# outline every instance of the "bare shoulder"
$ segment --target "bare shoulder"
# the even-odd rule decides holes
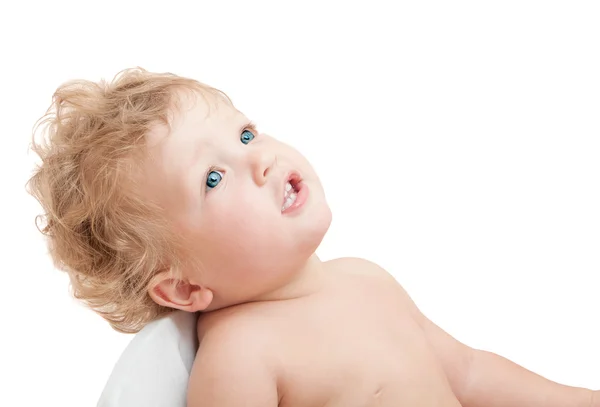
[[[194,363],[190,377],[188,391],[188,407],[201,406],[205,407],[216,406],[224,407],[244,405],[249,406],[278,406],[277,379],[275,365],[272,361],[273,355],[269,352],[273,335],[261,328],[263,324],[259,318],[253,320],[247,312],[231,312],[222,314],[218,318],[210,317],[199,320],[200,345]]]
[[[331,261],[331,267],[343,273],[347,273],[364,277],[364,279],[379,288],[380,295],[388,295],[395,298],[404,309],[408,310],[414,318],[421,319],[422,315],[409,295],[406,291],[393,275],[381,266],[369,260],[363,258],[349,257],[336,259]]]
[[[212,358],[218,357],[225,358],[231,355],[242,361],[247,360],[249,356],[241,355],[249,352],[261,356],[273,350],[273,327],[272,320],[267,317],[264,312],[260,312],[260,303],[250,303],[224,309],[202,315],[198,318],[198,336],[200,344],[198,354],[203,357]]]
[[[343,257],[328,262],[331,267],[347,273],[369,277],[383,281],[393,285],[398,285],[397,280],[386,270],[377,264],[367,259],[355,257]]]

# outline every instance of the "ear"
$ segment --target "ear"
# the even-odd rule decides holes
[[[213,294],[211,290],[201,286],[192,284],[190,282],[173,278],[169,270],[165,270],[158,273],[151,281],[148,288],[148,292],[153,301],[160,305],[189,312],[195,312],[205,310],[211,303],[213,299]]]

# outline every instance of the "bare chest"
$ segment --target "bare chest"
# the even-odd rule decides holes
[[[281,325],[280,336],[280,389],[280,407],[299,407],[326,406],[331,407],[404,406],[460,406],[453,395],[442,370],[417,325],[395,297],[384,290],[380,292],[362,293],[362,298],[353,298],[351,290],[345,289],[343,296],[294,312],[290,309],[290,317],[287,323]]]

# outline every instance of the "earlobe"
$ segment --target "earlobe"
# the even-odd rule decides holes
[[[151,281],[148,287],[148,292],[153,301],[160,305],[189,312],[203,311],[210,305],[213,299],[213,294],[211,290],[205,287],[193,284],[187,281],[172,278],[168,270],[159,272]]]

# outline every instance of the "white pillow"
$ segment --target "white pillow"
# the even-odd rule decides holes
[[[186,407],[186,401],[188,381],[198,345],[196,329],[197,314],[175,311],[147,325],[134,337],[118,360],[100,397],[97,407]]]

